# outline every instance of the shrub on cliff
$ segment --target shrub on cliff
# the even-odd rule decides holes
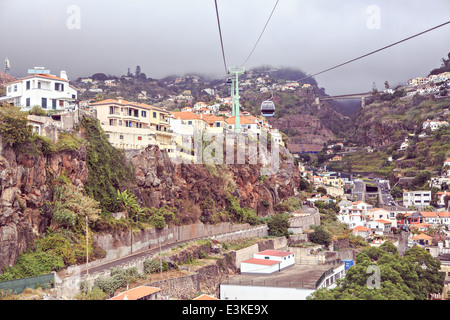
[[[117,212],[120,208],[120,204],[117,198],[117,190],[127,182],[132,181],[132,173],[131,168],[127,167],[124,152],[113,147],[109,142],[104,132],[101,128],[98,120],[87,117],[83,117],[82,122],[82,129],[87,141],[87,164],[89,174],[85,186],[85,190],[90,196],[99,201],[102,211],[111,212]]]
[[[289,215],[285,213],[281,214],[276,214],[270,217],[270,219],[267,224],[269,229],[268,232],[270,236],[282,237],[281,236],[289,237],[289,231],[288,233],[289,223]]]
[[[20,107],[15,107],[7,104],[6,106],[0,107],[0,134],[2,137],[2,142],[8,144],[14,148],[15,148],[30,141],[32,136],[32,127],[28,124],[27,113],[20,111]]]

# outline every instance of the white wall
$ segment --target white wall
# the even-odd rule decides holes
[[[268,256],[270,261],[271,260],[279,261],[281,262],[280,267],[282,269],[292,265],[295,263],[295,259],[294,254],[291,254],[287,256],[282,257],[276,256],[266,255],[262,255],[258,253],[256,254],[254,254],[254,258],[259,259],[264,259]]]
[[[316,290],[312,289],[290,288],[277,287],[255,286],[244,286],[236,285],[220,284],[220,299],[223,300],[292,300],[306,300],[306,297],[311,294]]]
[[[271,265],[265,265],[250,263],[242,262],[241,265],[240,270],[241,268],[241,273],[251,273],[270,274],[279,271],[281,267],[279,262],[278,263]]]

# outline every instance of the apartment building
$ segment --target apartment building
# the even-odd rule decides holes
[[[103,129],[108,137],[111,144],[117,148],[130,149],[138,149],[143,148],[149,145],[158,145],[162,149],[166,149],[169,153],[174,152],[173,135],[170,129],[168,119],[170,113],[163,109],[141,103],[127,101],[120,98],[118,99],[109,99],[89,104],[89,107],[93,110]]]
[[[413,206],[417,208],[422,208],[430,205],[431,199],[431,192],[430,190],[426,191],[421,190],[419,191],[411,191],[403,190],[403,206],[406,207]]]
[[[76,108],[77,90],[69,84],[69,80],[65,71],[60,71],[60,77],[50,74],[50,71],[42,67],[36,67],[28,70],[28,76],[19,79],[5,84],[6,88],[6,96],[0,98],[0,102],[6,102],[12,105],[20,107],[22,110],[27,111],[33,107],[38,106],[45,110],[73,110]]]

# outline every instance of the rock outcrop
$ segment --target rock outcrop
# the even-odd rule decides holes
[[[171,161],[166,152],[162,152],[157,146],[150,146],[139,151],[131,151],[126,154],[134,169],[135,179],[137,187],[134,191],[143,205],[151,207],[176,206],[189,202],[199,206],[208,201],[213,200],[217,209],[225,209],[227,204],[227,195],[236,196],[240,201],[241,207],[246,207],[257,210],[258,215],[263,216],[273,212],[273,205],[284,199],[296,194],[300,179],[291,154],[284,148],[280,147],[280,163],[278,171],[274,174],[263,178],[260,173],[261,164],[227,164],[214,165],[192,164],[175,164]]]
[[[3,144],[0,148],[0,203],[1,207],[0,214],[0,266],[11,266],[15,263],[18,253],[33,247],[34,234],[42,234],[51,223],[51,212],[46,202],[52,201],[53,193],[51,186],[52,181],[63,174],[69,178],[73,184],[83,186],[87,178],[86,151],[83,147],[74,151],[58,153],[46,157],[26,154],[22,153],[17,156],[13,149]]]

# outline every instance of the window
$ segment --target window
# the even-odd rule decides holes
[[[41,89],[41,82],[38,82],[38,89]]]
[[[109,125],[112,126],[114,125],[114,119],[109,119]]]
[[[110,114],[114,114],[114,106],[110,106],[110,111],[109,112]]]
[[[109,140],[110,136],[109,133],[108,135],[107,133],[106,136]]]
[[[31,84],[31,82],[30,81],[26,81],[26,90],[30,90]]]
[[[59,106],[62,107],[64,106],[64,101],[63,100],[59,100]]]
[[[119,120],[119,125],[122,126],[122,120]]]
[[[15,85],[13,86],[14,92],[17,92],[17,85]]]
[[[216,122],[216,127],[220,127],[220,122]]]
[[[270,259],[270,257],[269,256],[265,256],[264,259]]]
[[[47,98],[42,98],[41,101],[42,108],[46,109],[47,107]]]
[[[188,125],[192,125],[193,123],[190,119],[188,122]]]
[[[135,109],[137,110],[134,110],[134,117],[139,117],[139,110]]]
[[[60,83],[55,83],[55,91],[64,91],[64,84]]]
[[[146,117],[146,111],[141,111],[141,115],[142,117]]]
[[[153,118],[157,118],[157,113],[155,112],[153,112]]]
[[[9,92],[11,92],[11,87],[9,85],[7,88],[8,93]]]
[[[30,107],[30,98],[26,98],[26,107]]]
[[[138,141],[142,141],[142,136],[139,136],[137,137]]]
[[[54,99],[52,101],[52,109],[56,109],[56,101],[58,100]]]
[[[122,140],[124,139],[122,134],[121,136],[120,134],[119,139],[123,139]]]

